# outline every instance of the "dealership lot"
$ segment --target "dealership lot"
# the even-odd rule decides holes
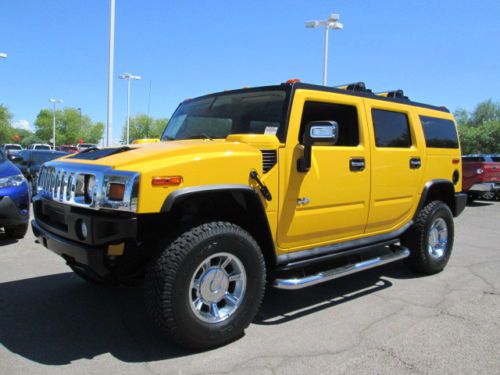
[[[467,207],[465,212],[456,221],[455,247],[450,263],[443,273],[428,277],[421,277],[408,271],[400,262],[300,291],[268,290],[263,306],[257,318],[240,340],[225,347],[201,353],[193,353],[176,347],[157,334],[145,316],[140,288],[90,286],[71,273],[62,260],[35,243],[31,233],[21,241],[11,241],[0,237],[0,374],[48,373],[83,374],[135,374],[140,371],[156,374],[240,373],[285,374],[324,373],[379,374],[413,374],[430,373],[441,374],[500,373],[500,224],[500,202],[477,202]]]

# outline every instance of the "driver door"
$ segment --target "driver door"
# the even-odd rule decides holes
[[[370,185],[370,158],[366,120],[363,99],[358,97],[331,93],[296,90],[290,120],[285,153],[286,165],[280,192],[280,216],[277,239],[280,250],[290,251],[325,245],[361,236],[365,231],[368,216]],[[303,146],[301,142],[305,125],[312,121],[335,121],[338,125],[338,142],[334,145],[321,145],[312,146],[312,162],[309,172],[298,172],[297,161],[303,154]]]

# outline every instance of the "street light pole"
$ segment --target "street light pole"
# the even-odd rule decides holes
[[[325,31],[324,48],[324,52],[323,71],[323,85],[326,86],[327,84],[327,79],[328,59],[328,46],[329,28],[325,26]]]
[[[64,102],[62,101],[64,100],[51,98],[51,99],[48,100],[53,104],[53,135],[52,140],[53,146],[53,150],[55,150],[56,142],[56,104],[59,104]]]
[[[306,28],[318,28],[324,25],[325,29],[324,51],[323,70],[323,85],[326,86],[327,84],[327,78],[328,56],[329,34],[329,30],[343,30],[343,24],[339,22],[339,18],[340,18],[339,14],[331,14],[327,20],[319,21],[316,20],[312,21],[307,21],[305,24]]]
[[[115,18],[115,0],[110,0],[110,17],[109,40],[109,52],[108,75],[108,94],[107,113],[106,136],[106,146],[110,146],[112,143],[112,132],[113,90],[114,61],[114,40]]]
[[[129,144],[130,140],[130,108],[131,86],[131,81],[134,80],[141,80],[142,78],[141,76],[133,75],[130,73],[124,73],[119,76],[120,80],[121,79],[127,80],[127,120],[126,139],[126,143]]]
[[[80,107],[78,108],[79,114],[79,123],[81,129],[82,123],[82,108]]]

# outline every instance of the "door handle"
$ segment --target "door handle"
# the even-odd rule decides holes
[[[350,161],[350,171],[356,172],[359,171],[363,171],[365,168],[365,162],[364,158],[351,158]]]
[[[410,159],[410,169],[417,169],[421,167],[421,159],[418,157],[414,157]]]

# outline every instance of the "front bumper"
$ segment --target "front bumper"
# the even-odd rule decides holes
[[[33,199],[33,209],[36,222],[42,228],[58,236],[68,240],[77,242],[87,246],[101,246],[111,244],[115,244],[132,240],[136,241],[137,231],[137,215],[117,212],[109,213],[103,213],[88,209],[79,208],[44,199],[37,195]],[[83,223],[87,229],[87,236],[83,236],[81,229]]]
[[[102,213],[87,209],[83,209],[47,200],[35,195],[33,201],[34,219],[31,223],[34,235],[46,248],[63,257],[70,266],[89,270],[97,276],[104,278],[110,273],[110,259],[108,255],[109,245],[122,244],[124,248],[128,245],[135,244],[137,235],[137,215],[121,213]],[[87,229],[87,236],[83,237],[80,229],[83,222]]]
[[[65,239],[50,232],[42,228],[35,219],[31,221],[32,229],[35,236],[44,247],[59,255],[64,258],[69,265],[73,265],[82,268],[86,268],[90,270],[98,276],[104,278],[110,272],[104,263],[105,252],[103,248],[96,248],[87,246]]]
[[[500,182],[484,182],[482,183],[476,183],[470,187],[468,191],[473,192],[492,192],[499,191],[500,189]]]
[[[4,197],[0,197],[0,227],[5,226],[14,226],[22,224],[28,223],[29,219],[29,206],[26,208],[19,208],[11,197],[7,196],[2,196]]]

